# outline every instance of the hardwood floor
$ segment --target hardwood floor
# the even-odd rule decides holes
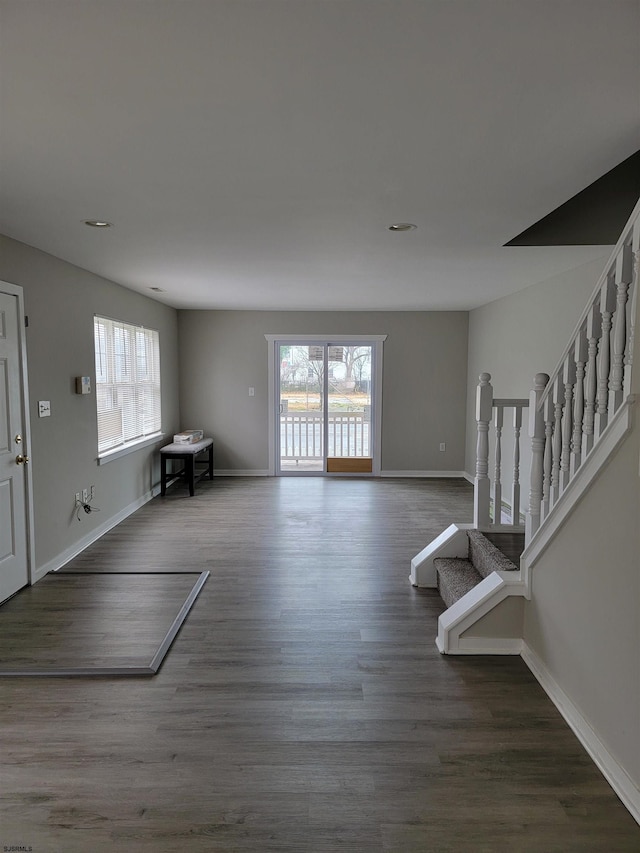
[[[433,641],[443,604],[435,591],[413,589],[408,580],[410,558],[453,520],[471,520],[472,488],[463,480],[232,479],[201,482],[192,499],[180,491],[151,502],[66,567],[73,570],[211,570],[211,575],[156,678],[145,680],[4,679],[0,695],[1,778],[0,845],[30,845],[35,853],[214,851],[349,851],[408,853],[554,853],[640,850],[640,831],[519,657],[454,658],[439,656]]]

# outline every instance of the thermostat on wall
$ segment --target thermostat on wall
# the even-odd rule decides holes
[[[76,377],[76,394],[91,394],[91,380],[89,376],[82,376],[80,377]]]

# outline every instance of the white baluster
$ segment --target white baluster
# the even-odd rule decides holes
[[[291,422],[291,456],[295,456],[296,440],[296,422],[297,420],[295,416],[293,416]]]
[[[583,458],[592,450],[594,440],[597,379],[597,359],[598,341],[601,335],[602,325],[599,302],[591,306],[587,320],[586,332],[587,342],[587,363],[586,374],[585,411],[583,423],[583,445],[582,452]]]
[[[532,452],[530,482],[529,509],[527,516],[525,537],[527,543],[540,526],[541,506],[543,494],[542,487],[543,483],[544,425],[544,414],[539,408],[540,399],[549,380],[549,375],[539,372],[534,379],[534,389],[530,392],[529,413],[529,435],[531,439]]]
[[[479,528],[490,526],[490,481],[488,475],[489,441],[488,437],[489,425],[492,413],[493,395],[493,389],[490,383],[491,375],[487,373],[480,373],[476,394],[477,448],[476,457],[476,475],[474,485],[474,527]]]
[[[571,444],[571,477],[575,474],[582,462],[582,435],[584,411],[584,388],[585,368],[587,360],[587,348],[586,329],[583,325],[577,334],[574,349],[574,353],[576,376],[574,390],[573,425],[573,432]]]
[[[614,320],[611,373],[610,380],[609,411],[613,414],[619,407],[623,398],[624,368],[624,362],[627,339],[627,310],[628,291],[633,275],[632,254],[630,245],[626,245],[618,256],[617,263],[616,307]]]
[[[512,525],[516,526],[520,524],[520,440],[522,421],[522,409],[519,405],[514,408],[514,445],[513,468],[513,477],[511,507],[512,507]]]
[[[543,494],[541,518],[543,521],[549,513],[551,502],[552,474],[553,440],[554,418],[554,404],[553,397],[550,393],[546,398],[544,404],[544,415],[545,437],[543,464]]]
[[[494,503],[493,524],[501,524],[502,518],[502,495],[501,472],[502,438],[504,409],[500,406],[495,409],[495,418],[494,422],[496,435],[495,444],[495,462],[494,485]]]
[[[600,436],[606,427],[608,420],[608,413],[610,357],[611,342],[610,337],[613,312],[615,308],[615,296],[616,292],[613,275],[609,274],[601,290],[600,309],[602,321],[602,333],[598,350],[598,382],[595,427],[596,438]]]
[[[625,361],[625,380],[624,386],[625,397],[631,393],[631,368],[633,361],[633,356],[638,287],[638,275],[640,271],[640,251],[634,253],[634,276],[631,288],[630,307],[629,336]]]
[[[573,405],[573,391],[576,378],[576,366],[571,352],[565,360],[562,372],[562,380],[564,388],[564,401],[562,425],[561,484],[562,491],[568,485],[571,474],[571,449]]]
[[[559,376],[555,380],[553,389],[554,415],[553,443],[552,458],[552,479],[551,506],[555,505],[560,496],[561,490],[560,469],[562,450],[562,415],[564,404],[564,389]]]

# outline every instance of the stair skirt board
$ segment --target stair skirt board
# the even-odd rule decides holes
[[[593,481],[600,473],[610,457],[616,450],[632,427],[634,406],[637,401],[636,397],[630,396],[620,407],[614,416],[609,422],[598,443],[590,452],[552,509],[551,513],[541,521],[540,526],[530,540],[523,554],[523,560],[529,570],[533,567],[588,489]]]
[[[493,572],[441,614],[438,621],[438,633],[436,644],[442,654],[519,654],[522,647],[522,630],[521,625],[524,596],[524,586],[521,581],[519,572]],[[488,614],[509,598],[515,598],[514,602],[509,602],[501,615],[495,611],[492,636],[474,636],[469,633]],[[515,634],[516,636],[500,636],[500,633]],[[503,628],[498,624],[504,622]]]
[[[411,560],[411,566],[410,581],[413,586],[424,588],[437,588],[437,581],[434,560],[438,558],[468,558],[469,543],[467,530],[473,529],[473,524],[453,523],[430,543]]]

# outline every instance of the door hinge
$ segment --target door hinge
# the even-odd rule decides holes
[[[28,315],[25,315],[24,319],[24,323],[25,327],[28,327],[29,325],[29,320]]]

